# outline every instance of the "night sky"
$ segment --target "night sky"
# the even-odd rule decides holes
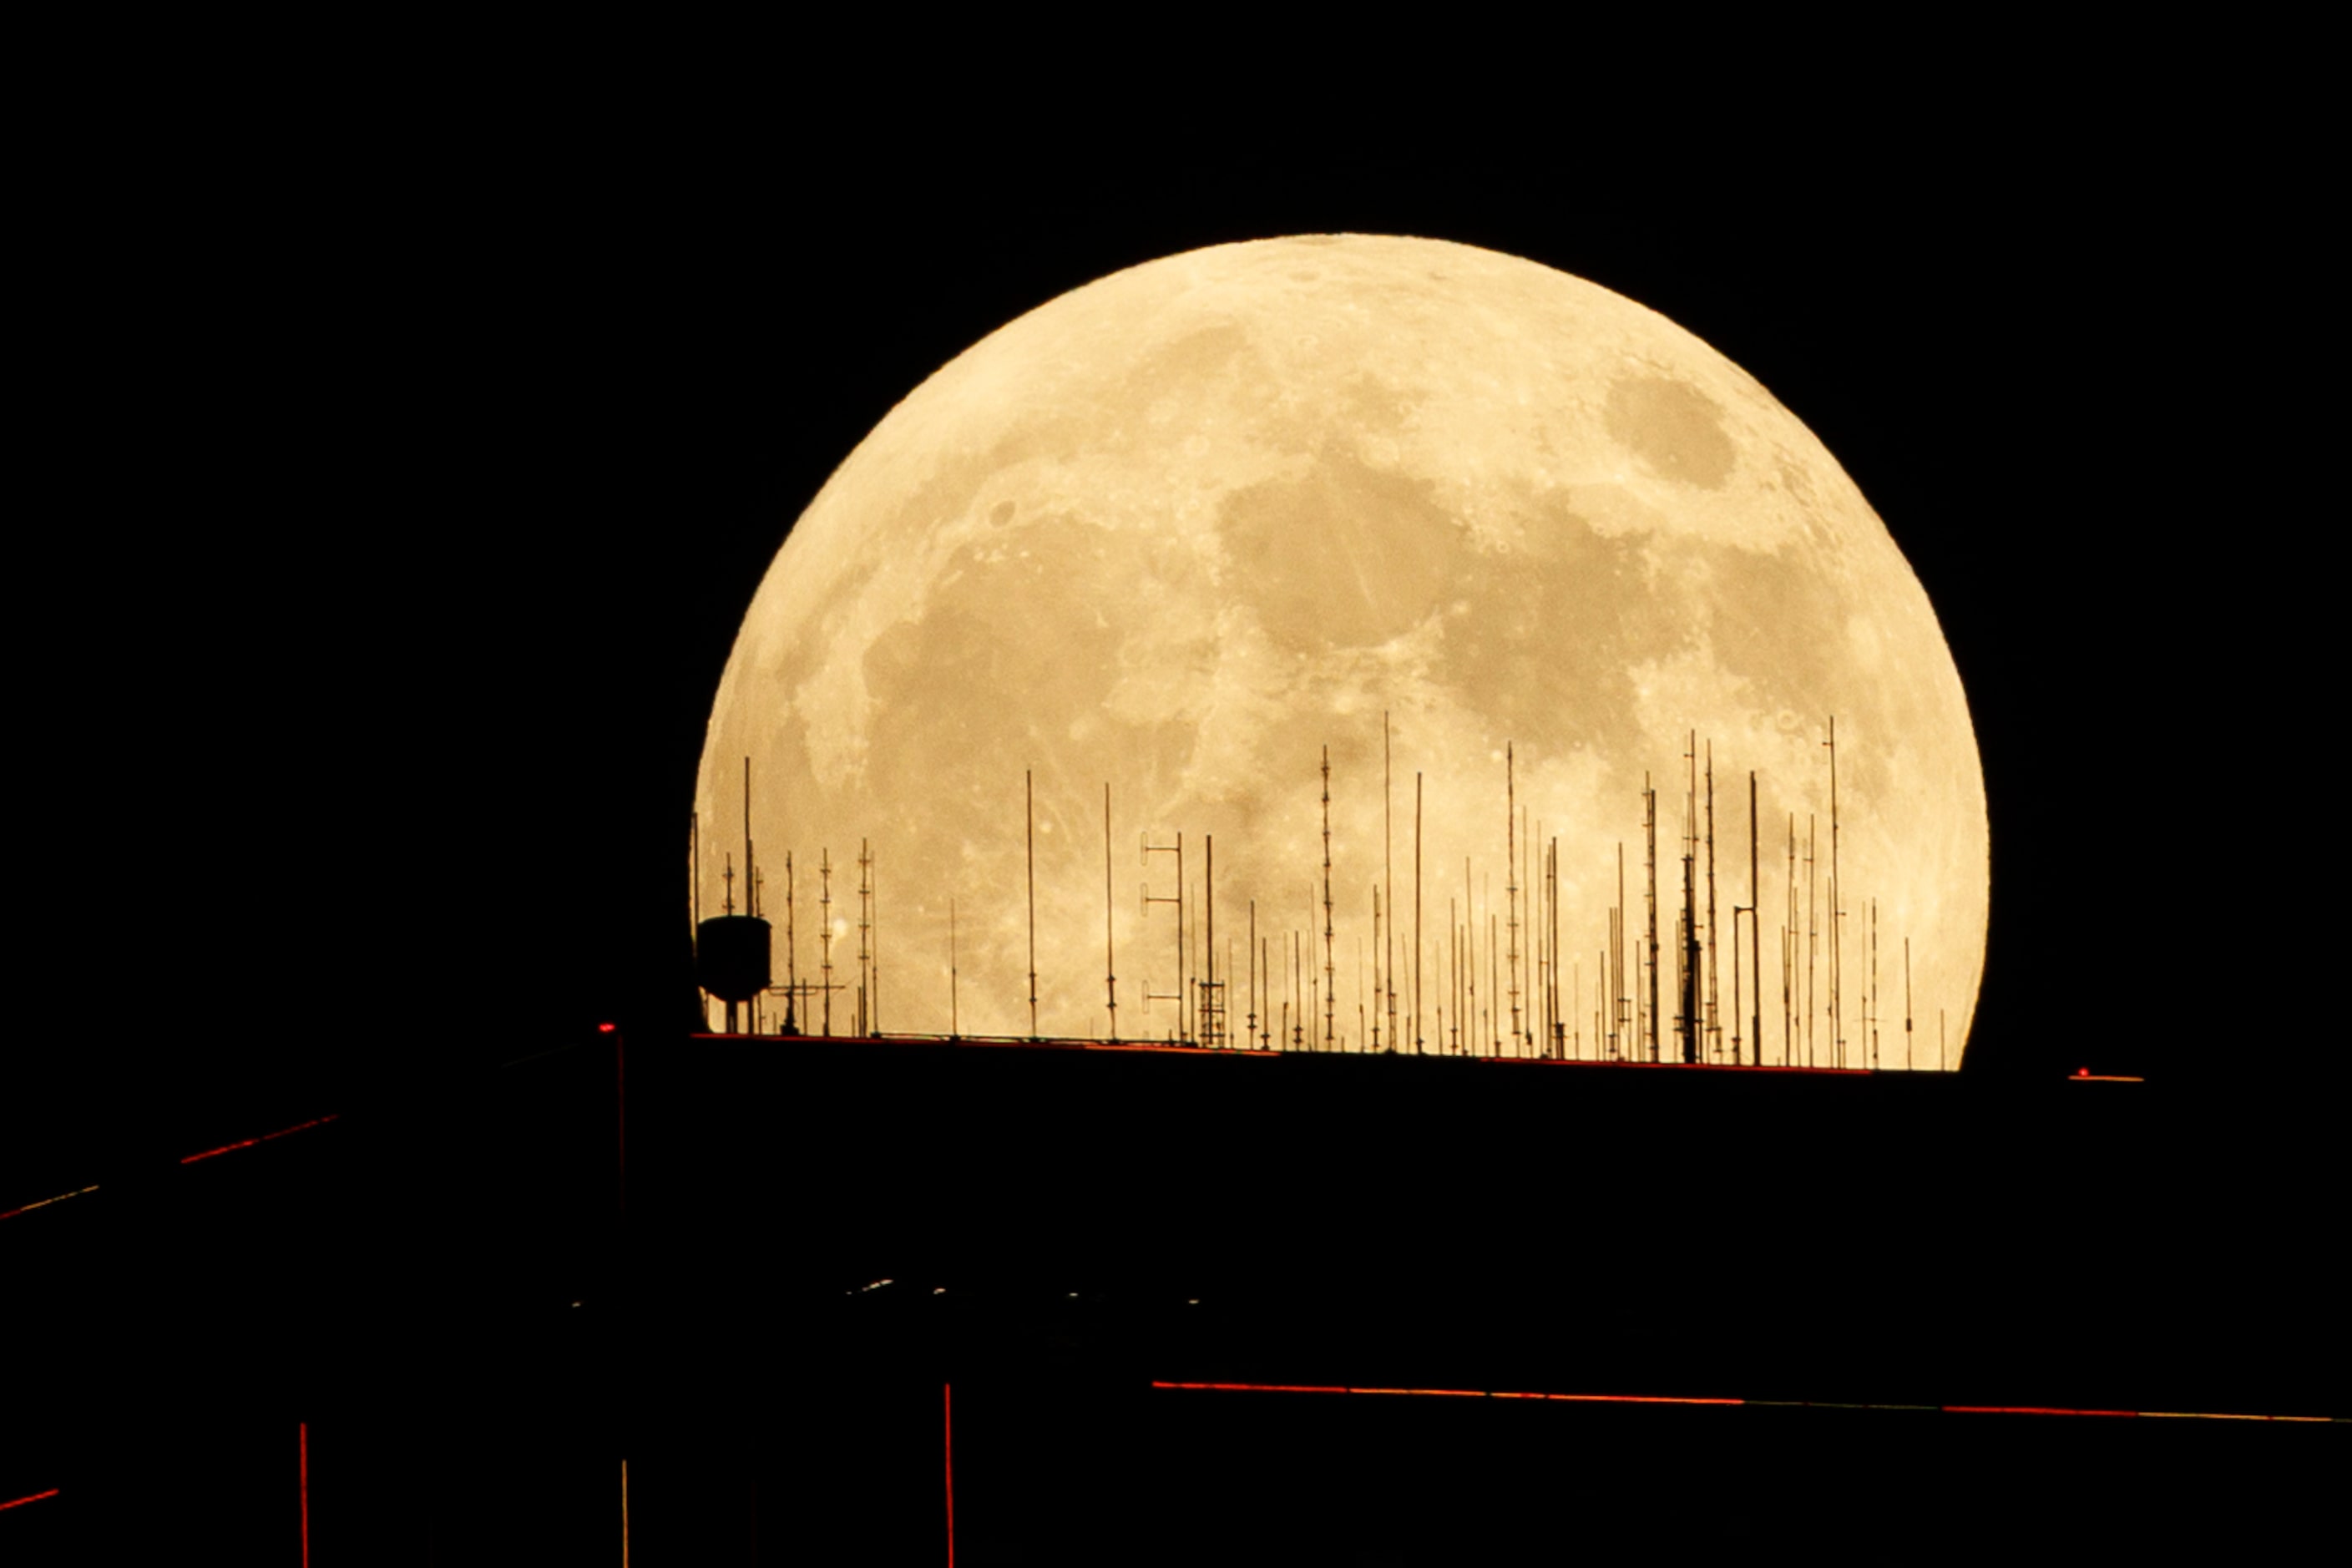
[[[898,151],[887,114],[791,113],[713,153],[704,127],[577,131],[558,121],[402,119],[330,137],[263,115],[223,134],[155,141],[68,202],[46,303],[70,352],[44,363],[41,415],[68,478],[42,505],[49,567],[17,583],[26,625],[82,604],[22,655],[22,754],[47,775],[19,816],[35,931],[16,955],[11,1093],[0,1100],[0,1200],[58,1191],[207,1137],[408,1094],[617,1020],[642,1041],[690,1018],[684,844],[704,721],[739,619],[793,517],[891,404],[962,348],[1013,316],[1112,269],[1208,243],[1323,229],[1420,234],[1512,252],[1590,279],[1662,312],[1738,363],[1809,425],[1857,482],[1922,579],[1967,687],[1990,798],[1991,931],[1970,1071],[2026,1079],[2091,1070],[2197,1082],[2227,1147],[2167,1163],[2183,1191],[2217,1158],[2233,1204],[2316,1189],[2266,1154],[2295,1117],[2325,1117],[2339,1027],[2314,892],[2334,888],[2325,552],[2334,500],[2307,325],[2323,314],[2296,179],[2256,135],[2212,141],[2188,112],[2118,120],[1990,97],[1925,139],[1863,113],[1799,132],[1775,119],[1642,138],[1580,111],[1571,94],[1552,112],[1427,143],[1410,125],[1171,155],[1139,129],[1166,104]]]
[[[157,1020],[186,1032],[159,1068],[206,1097],[253,1081],[331,1100],[347,1079],[504,1054],[489,1038],[615,1018],[664,1026],[688,1005],[682,844],[702,723],[739,617],[791,521],[875,420],[935,367],[1010,317],[1111,269],[1204,243],[1323,228],[1420,233],[1515,252],[1589,278],[1661,311],[1731,357],[1806,421],[1859,483],[1927,586],[1968,689],[1991,800],[1992,921],[1975,1068],[2242,1073],[2262,1056],[2255,916],[2284,883],[2302,665],[2287,655],[2302,557],[2249,547],[2308,516],[2309,417],[2293,391],[2301,255],[2268,172],[2200,147],[2186,121],[2126,143],[2019,118],[1879,138],[1759,125],[1738,166],[1694,163],[1674,137],[1610,159],[1569,124],[1536,135],[1159,154],[1126,132],[962,139],[907,163],[822,118],[777,124],[774,159],[698,159],[694,135],[557,137],[508,123],[309,142],[268,126],[142,165],[118,202],[142,243],[89,247],[84,283],[120,309],[59,376],[58,405],[112,418],[55,523],[92,587],[92,637],[48,656],[69,678],[32,682],[68,828],[35,845],[58,891],[42,951],[89,976],[18,998],[26,1018],[66,1029]],[[57,1055],[44,1142],[115,1119],[95,1098],[113,1069]]]

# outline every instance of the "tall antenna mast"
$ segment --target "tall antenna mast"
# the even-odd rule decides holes
[[[1905,1067],[1907,1071],[1913,1067],[1912,1044],[1913,1022],[1910,959],[1910,938],[1906,935],[1904,942],[1905,963]]]
[[[1422,863],[1423,776],[1417,770],[1414,829],[1414,952],[1412,992],[1413,1030],[1416,1054],[1423,1054],[1422,968],[1423,964],[1422,896],[1421,870]]]
[[[1706,926],[1705,952],[1706,1056],[1716,1058],[1721,1055],[1721,1027],[1719,1015],[1719,960],[1717,947],[1717,900],[1712,775],[1712,740],[1706,744],[1705,761],[1706,819]]]
[[[1685,828],[1683,850],[1683,899],[1677,935],[1677,1031],[1682,1035],[1682,1060],[1692,1064],[1703,1058],[1702,1026],[1698,1014],[1700,951],[1696,903],[1696,848],[1699,827],[1697,819],[1696,745],[1695,731],[1691,732],[1685,756],[1689,768],[1685,802]]]
[[[1518,896],[1520,886],[1518,878],[1514,747],[1507,740],[1507,932],[1509,943],[1507,969],[1512,1038],[1517,1051],[1522,1030],[1520,1002],[1518,929]]]
[[[709,1028],[709,994],[699,984],[698,946],[701,924],[699,907],[698,811],[690,813],[689,847],[689,904],[691,938],[698,959],[696,966],[698,974],[698,1006],[700,1028]]]
[[[1810,1067],[1817,1064],[1815,1029],[1815,963],[1819,947],[1819,928],[1817,917],[1817,817],[1809,812],[1805,860],[1808,872],[1808,886],[1806,897],[1806,961],[1805,1007],[1807,1022],[1805,1064]]]
[[[1647,1011],[1642,1037],[1649,1062],[1660,1060],[1658,1032],[1659,986],[1657,962],[1659,948],[1657,920],[1655,792],[1645,772],[1644,794],[1647,853],[1647,902],[1646,956]]]
[[[869,1037],[872,1026],[870,984],[872,976],[870,943],[872,888],[870,842],[861,838],[860,863],[859,978],[856,1014],[859,1038]]]
[[[793,853],[788,849],[785,856],[787,879],[787,976],[786,995],[787,1006],[784,1032],[787,1036],[797,1035],[800,1027],[796,1014],[798,989],[796,975],[796,934],[794,929],[796,900]]]
[[[833,923],[830,917],[830,877],[829,847],[821,848],[821,936],[823,1009],[823,1034],[831,1038],[830,1005],[834,988],[830,951],[833,936]]]
[[[1561,1013],[1558,972],[1560,965],[1559,951],[1560,916],[1558,886],[1559,848],[1556,836],[1551,836],[1548,845],[1546,868],[1548,922],[1547,940],[1549,951],[1548,1014],[1549,1047],[1550,1054],[1557,1059],[1566,1058],[1568,1026]]]
[[[1760,1025],[1760,1012],[1762,982],[1760,963],[1760,885],[1759,878],[1759,826],[1757,777],[1755,771],[1750,770],[1750,926],[1752,966],[1756,994],[1752,1002],[1749,1049],[1756,1065],[1762,1065],[1763,1056]]]
[[[1624,960],[1624,930],[1626,909],[1624,884],[1624,846],[1621,839],[1617,846],[1617,899],[1612,924],[1610,1046],[1612,1059],[1617,1059],[1624,1046],[1622,1036],[1627,993]]]
[[[960,1038],[959,984],[955,902],[952,895],[950,900],[950,1039]]]
[[[1333,901],[1331,889],[1330,775],[1328,742],[1322,748],[1321,772],[1322,781],[1321,805],[1322,816],[1324,942],[1326,950],[1325,980],[1325,1050],[1336,1049],[1334,1023],[1335,994]]]
[[[1253,898],[1248,902],[1249,949],[1251,966],[1248,986],[1248,1012],[1246,1017],[1247,1038],[1254,1047],[1258,1039],[1258,977],[1262,953],[1255,929],[1255,902]]]
[[[1178,924],[1176,936],[1178,970],[1172,992],[1152,993],[1147,973],[1144,997],[1147,1013],[1152,1000],[1173,1000],[1179,1004],[1177,1026],[1171,1032],[1171,1038],[1180,1040],[1188,1037],[1185,1013],[1186,984],[1181,838],[1181,831],[1172,846],[1150,846],[1147,831],[1139,838],[1139,862],[1148,868],[1150,853],[1167,853],[1175,855],[1179,889],[1175,895],[1150,896],[1148,880],[1143,884],[1141,900],[1146,918],[1152,904],[1174,905]]]
[[[1382,902],[1387,920],[1385,960],[1383,968],[1387,987],[1385,996],[1390,1049],[1399,1049],[1396,974],[1393,953],[1395,919],[1392,867],[1392,821],[1391,747],[1389,713],[1383,711],[1384,859],[1385,890]]]
[[[1031,1039],[1038,1038],[1038,1004],[1035,965],[1034,821],[1034,771],[1024,769],[1024,825],[1026,836],[1029,1008],[1031,1016]]]
[[[1829,931],[1830,1008],[1832,1035],[1838,1067],[1845,1066],[1845,1040],[1843,1030],[1842,991],[1842,891],[1839,878],[1839,823],[1834,714],[1829,717],[1828,740],[1824,742],[1829,751],[1831,779],[1832,851],[1829,887],[1832,920]]]
[[[1219,1005],[1218,984],[1214,962],[1215,952],[1213,913],[1213,835],[1204,835],[1206,910],[1206,970],[1201,991],[1202,1017],[1200,1034],[1203,1043],[1213,1047],[1219,1044],[1223,1036],[1223,1007]]]
[[[1381,893],[1378,882],[1370,888],[1372,916],[1371,962],[1372,965],[1371,990],[1373,1004],[1367,1020],[1369,1048],[1376,1053],[1381,1049],[1381,1012],[1379,1002],[1381,995],[1381,970],[1382,930]]]
[[[1113,893],[1111,793],[1110,784],[1106,780],[1104,795],[1106,916],[1106,975],[1108,1026],[1108,1040],[1114,1042],[1118,1039],[1116,987],[1113,935]]]

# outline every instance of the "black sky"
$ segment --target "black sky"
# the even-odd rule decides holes
[[[1797,139],[1767,121],[1704,161],[1674,138],[1610,154],[1568,121],[1514,144],[1339,151],[1327,140],[1172,157],[1075,132],[942,142],[904,160],[851,126],[801,122],[711,165],[687,130],[648,137],[507,125],[483,135],[306,141],[283,130],[191,162],[159,156],[129,184],[75,297],[97,329],[56,388],[84,476],[51,531],[89,556],[93,627],[47,657],[68,674],[35,694],[59,769],[55,952],[103,972],[19,1004],[48,1027],[160,1024],[173,1095],[330,1100],[378,1074],[412,1080],[609,1016],[646,1030],[677,1016],[685,973],[681,849],[703,720],[740,616],[791,520],[876,419],[936,366],[1010,317],[1113,268],[1219,240],[1333,228],[1425,234],[1517,253],[1589,278],[1664,312],[1740,363],[1810,425],[1858,482],[1924,581],[1966,682],[1991,796],[1992,929],[1977,1063],[1989,1070],[2237,1071],[2262,1055],[2232,965],[2252,951],[2269,829],[2294,717],[2280,562],[2250,545],[2309,498],[2291,362],[2304,269],[2260,171],[2205,160],[2182,129],[2123,138],[1998,124],[1919,144],[1853,131]],[[47,1141],[94,1137],[110,1065],[54,1056]]]

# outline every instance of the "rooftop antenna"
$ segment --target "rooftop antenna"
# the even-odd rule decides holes
[[[1870,964],[1869,1027],[1870,1062],[1874,1071],[1879,1067],[1879,1045],[1880,1025],[1883,1018],[1879,1005],[1877,966],[1877,900],[1874,897],[1870,901],[1870,932],[1869,961]]]
[[[1752,1000],[1749,1049],[1756,1065],[1761,1065],[1763,1058],[1760,1022],[1761,990],[1760,947],[1760,886],[1759,879],[1759,826],[1757,777],[1755,771],[1750,770],[1750,926],[1752,966],[1757,994]]]
[[[1327,743],[1322,746],[1321,776],[1324,935],[1326,952],[1325,982],[1325,1050],[1335,1049],[1334,1009],[1336,1001],[1335,987],[1333,904],[1331,887],[1331,869],[1329,804],[1330,800],[1328,748]]]
[[[1913,1019],[1910,956],[1910,938],[1906,935],[1904,942],[1905,963],[1905,1068],[1909,1071],[1913,1065],[1912,1045]]]
[[[1512,1036],[1516,1051],[1522,1032],[1520,1001],[1518,932],[1518,879],[1514,747],[1507,741],[1507,929],[1509,943],[1507,970]]]
[[[799,1032],[795,1004],[798,994],[798,984],[796,978],[796,934],[794,929],[796,904],[793,853],[786,850],[787,891],[787,1007],[784,1034],[795,1037]]]
[[[1717,945],[1717,899],[1712,773],[1712,740],[1706,743],[1705,758],[1705,798],[1706,903],[1705,1024],[1707,1038],[1707,1056],[1719,1058],[1721,1052],[1721,1028],[1719,1014],[1719,960]]]
[[[1255,928],[1255,901],[1253,898],[1248,902],[1249,947],[1251,968],[1248,983],[1248,1006],[1245,1038],[1255,1044],[1260,1037],[1258,1023],[1258,979],[1263,955]]]
[[[1370,889],[1372,919],[1371,961],[1372,964],[1371,991],[1373,1005],[1367,1021],[1370,1049],[1377,1054],[1381,1048],[1381,1009],[1378,1005],[1381,994],[1381,961],[1382,921],[1381,885],[1374,883]]]
[[[1551,836],[1548,847],[1546,868],[1547,943],[1549,948],[1547,1004],[1549,1048],[1553,1058],[1565,1059],[1568,1026],[1561,1014],[1558,983],[1559,958],[1560,916],[1558,886],[1559,848],[1556,836]]]
[[[1677,932],[1677,1007],[1676,1028],[1681,1037],[1681,1058],[1685,1064],[1697,1062],[1703,1056],[1702,1028],[1698,1012],[1700,953],[1696,915],[1696,843],[1698,836],[1696,731],[1691,731],[1685,755],[1689,769],[1685,803],[1685,827],[1683,855],[1683,897]]]
[[[1795,843],[1793,829],[1794,813],[1790,811],[1788,822],[1787,910],[1781,931],[1784,1021],[1783,1040],[1783,1066],[1796,1066],[1793,1042],[1795,939],[1797,907],[1794,885]]]
[[[1108,1039],[1113,1043],[1118,1040],[1116,987],[1113,935],[1113,907],[1111,788],[1107,780],[1104,792],[1106,917],[1106,974],[1108,1028]]]
[[[689,913],[697,960],[698,993],[698,1006],[702,1027],[709,1027],[709,992],[700,984],[699,947],[701,926],[699,904],[698,810],[690,813],[689,847]]]
[[[1624,846],[1621,839],[1617,846],[1617,898],[1612,921],[1610,963],[1612,999],[1609,1033],[1611,1059],[1617,1059],[1623,1046],[1622,1035],[1626,1002],[1626,989],[1624,969],[1624,921],[1625,909],[1624,873]]]
[[[1392,868],[1392,799],[1391,736],[1389,712],[1383,711],[1384,858],[1385,890],[1382,900],[1388,921],[1383,971],[1387,985],[1385,998],[1390,1049],[1399,1049],[1397,995],[1393,947],[1395,920]]]
[[[1423,952],[1421,868],[1422,864],[1423,774],[1417,770],[1414,829],[1414,957],[1412,990],[1413,1030],[1416,1055],[1423,1054],[1422,968]]]
[[[821,971],[823,1001],[822,1031],[825,1037],[832,1037],[830,1008],[834,986],[830,952],[834,933],[830,912],[830,877],[829,847],[821,849]]]
[[[873,963],[870,941],[872,904],[872,861],[869,841],[862,838],[860,855],[859,984],[857,1005],[857,1024],[859,1038],[870,1037],[874,1025],[872,1003]]]
[[[1039,1038],[1034,934],[1034,771],[1024,769],[1024,818],[1026,856],[1029,1004],[1032,1039]]]
[[[1213,916],[1213,835],[1204,835],[1205,944],[1205,976],[1202,984],[1197,1033],[1204,1044],[1213,1047],[1219,1044],[1222,1037],[1223,1008],[1218,1005]]]
[[[1185,1010],[1185,948],[1183,917],[1184,911],[1181,837],[1180,831],[1172,846],[1153,846],[1149,843],[1148,833],[1140,837],[1142,864],[1148,865],[1150,853],[1171,853],[1176,857],[1178,889],[1174,896],[1150,896],[1147,880],[1142,886],[1142,901],[1146,917],[1152,903],[1175,905],[1178,923],[1176,936],[1178,974],[1174,990],[1166,994],[1150,992],[1147,976],[1145,996],[1146,1007],[1151,1000],[1175,1000],[1179,1005],[1177,1026],[1171,1035],[1171,1039],[1186,1038]]]
[[[1809,813],[1805,861],[1808,872],[1808,886],[1806,899],[1806,962],[1805,1006],[1807,1024],[1805,1058],[1808,1068],[1816,1065],[1815,1013],[1815,965],[1819,944],[1816,897],[1817,893],[1817,817]]]
[[[1475,912],[1471,856],[1465,856],[1461,931],[1463,937],[1462,972],[1464,980],[1463,995],[1458,999],[1465,1041],[1471,1053],[1475,1053],[1478,1041],[1476,1030],[1475,918]]]
[[[1660,1060],[1658,1032],[1658,1009],[1659,1005],[1657,962],[1659,948],[1657,922],[1655,792],[1645,771],[1644,796],[1647,852],[1647,904],[1646,956],[1647,1006],[1643,1042],[1646,1049],[1646,1059],[1654,1063]]]
[[[957,954],[956,910],[954,899],[950,895],[950,1039],[960,1038],[959,977]]]
[[[1824,742],[1829,752],[1831,781],[1832,850],[1829,889],[1832,920],[1829,934],[1830,1009],[1833,1042],[1838,1066],[1845,1066],[1845,1040],[1843,1030],[1842,991],[1842,891],[1839,878],[1839,825],[1834,714],[1829,717],[1828,740]]]

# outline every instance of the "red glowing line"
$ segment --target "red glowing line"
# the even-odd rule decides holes
[[[4,1221],[99,1189],[97,1183],[80,1189],[58,1194],[23,1205],[17,1208],[0,1213],[0,1221]]]
[[[2223,1413],[2149,1412],[2032,1406],[1970,1406],[1771,1400],[1717,1397],[1393,1388],[1159,1381],[1150,1384],[1154,1389],[1180,1390],[1473,1397],[1591,1403],[1874,1410],[2074,1416],[2175,1418],[2263,1421],[2316,1424],[2344,1423],[2346,1417]]]
[[[953,1568],[955,1554],[954,1507],[952,1456],[951,1384],[943,1384],[943,1447],[944,1454],[947,1553],[948,1568]]]
[[[1342,1386],[1301,1385],[1268,1385],[1236,1383],[1192,1383],[1155,1381],[1151,1385],[1156,1388],[1234,1391],[1344,1394],[1351,1391]]]
[[[1558,1401],[1688,1405],[1741,1405],[1749,1403],[1741,1398],[1552,1394],[1541,1396]]]
[[[0,1510],[5,1510],[59,1495],[59,1488],[51,1488],[45,1491],[6,1501],[0,1501]]]
[[[268,1142],[338,1120],[340,1113],[334,1113],[278,1131],[185,1156],[179,1163],[186,1164]]]
[[[2070,1076],[2069,1081],[2128,1082],[2145,1082],[2144,1077],[2122,1075],[2097,1075],[2084,1070]]]
[[[299,1482],[301,1545],[303,1568],[309,1568],[308,1447],[307,1422],[299,1425]]]

